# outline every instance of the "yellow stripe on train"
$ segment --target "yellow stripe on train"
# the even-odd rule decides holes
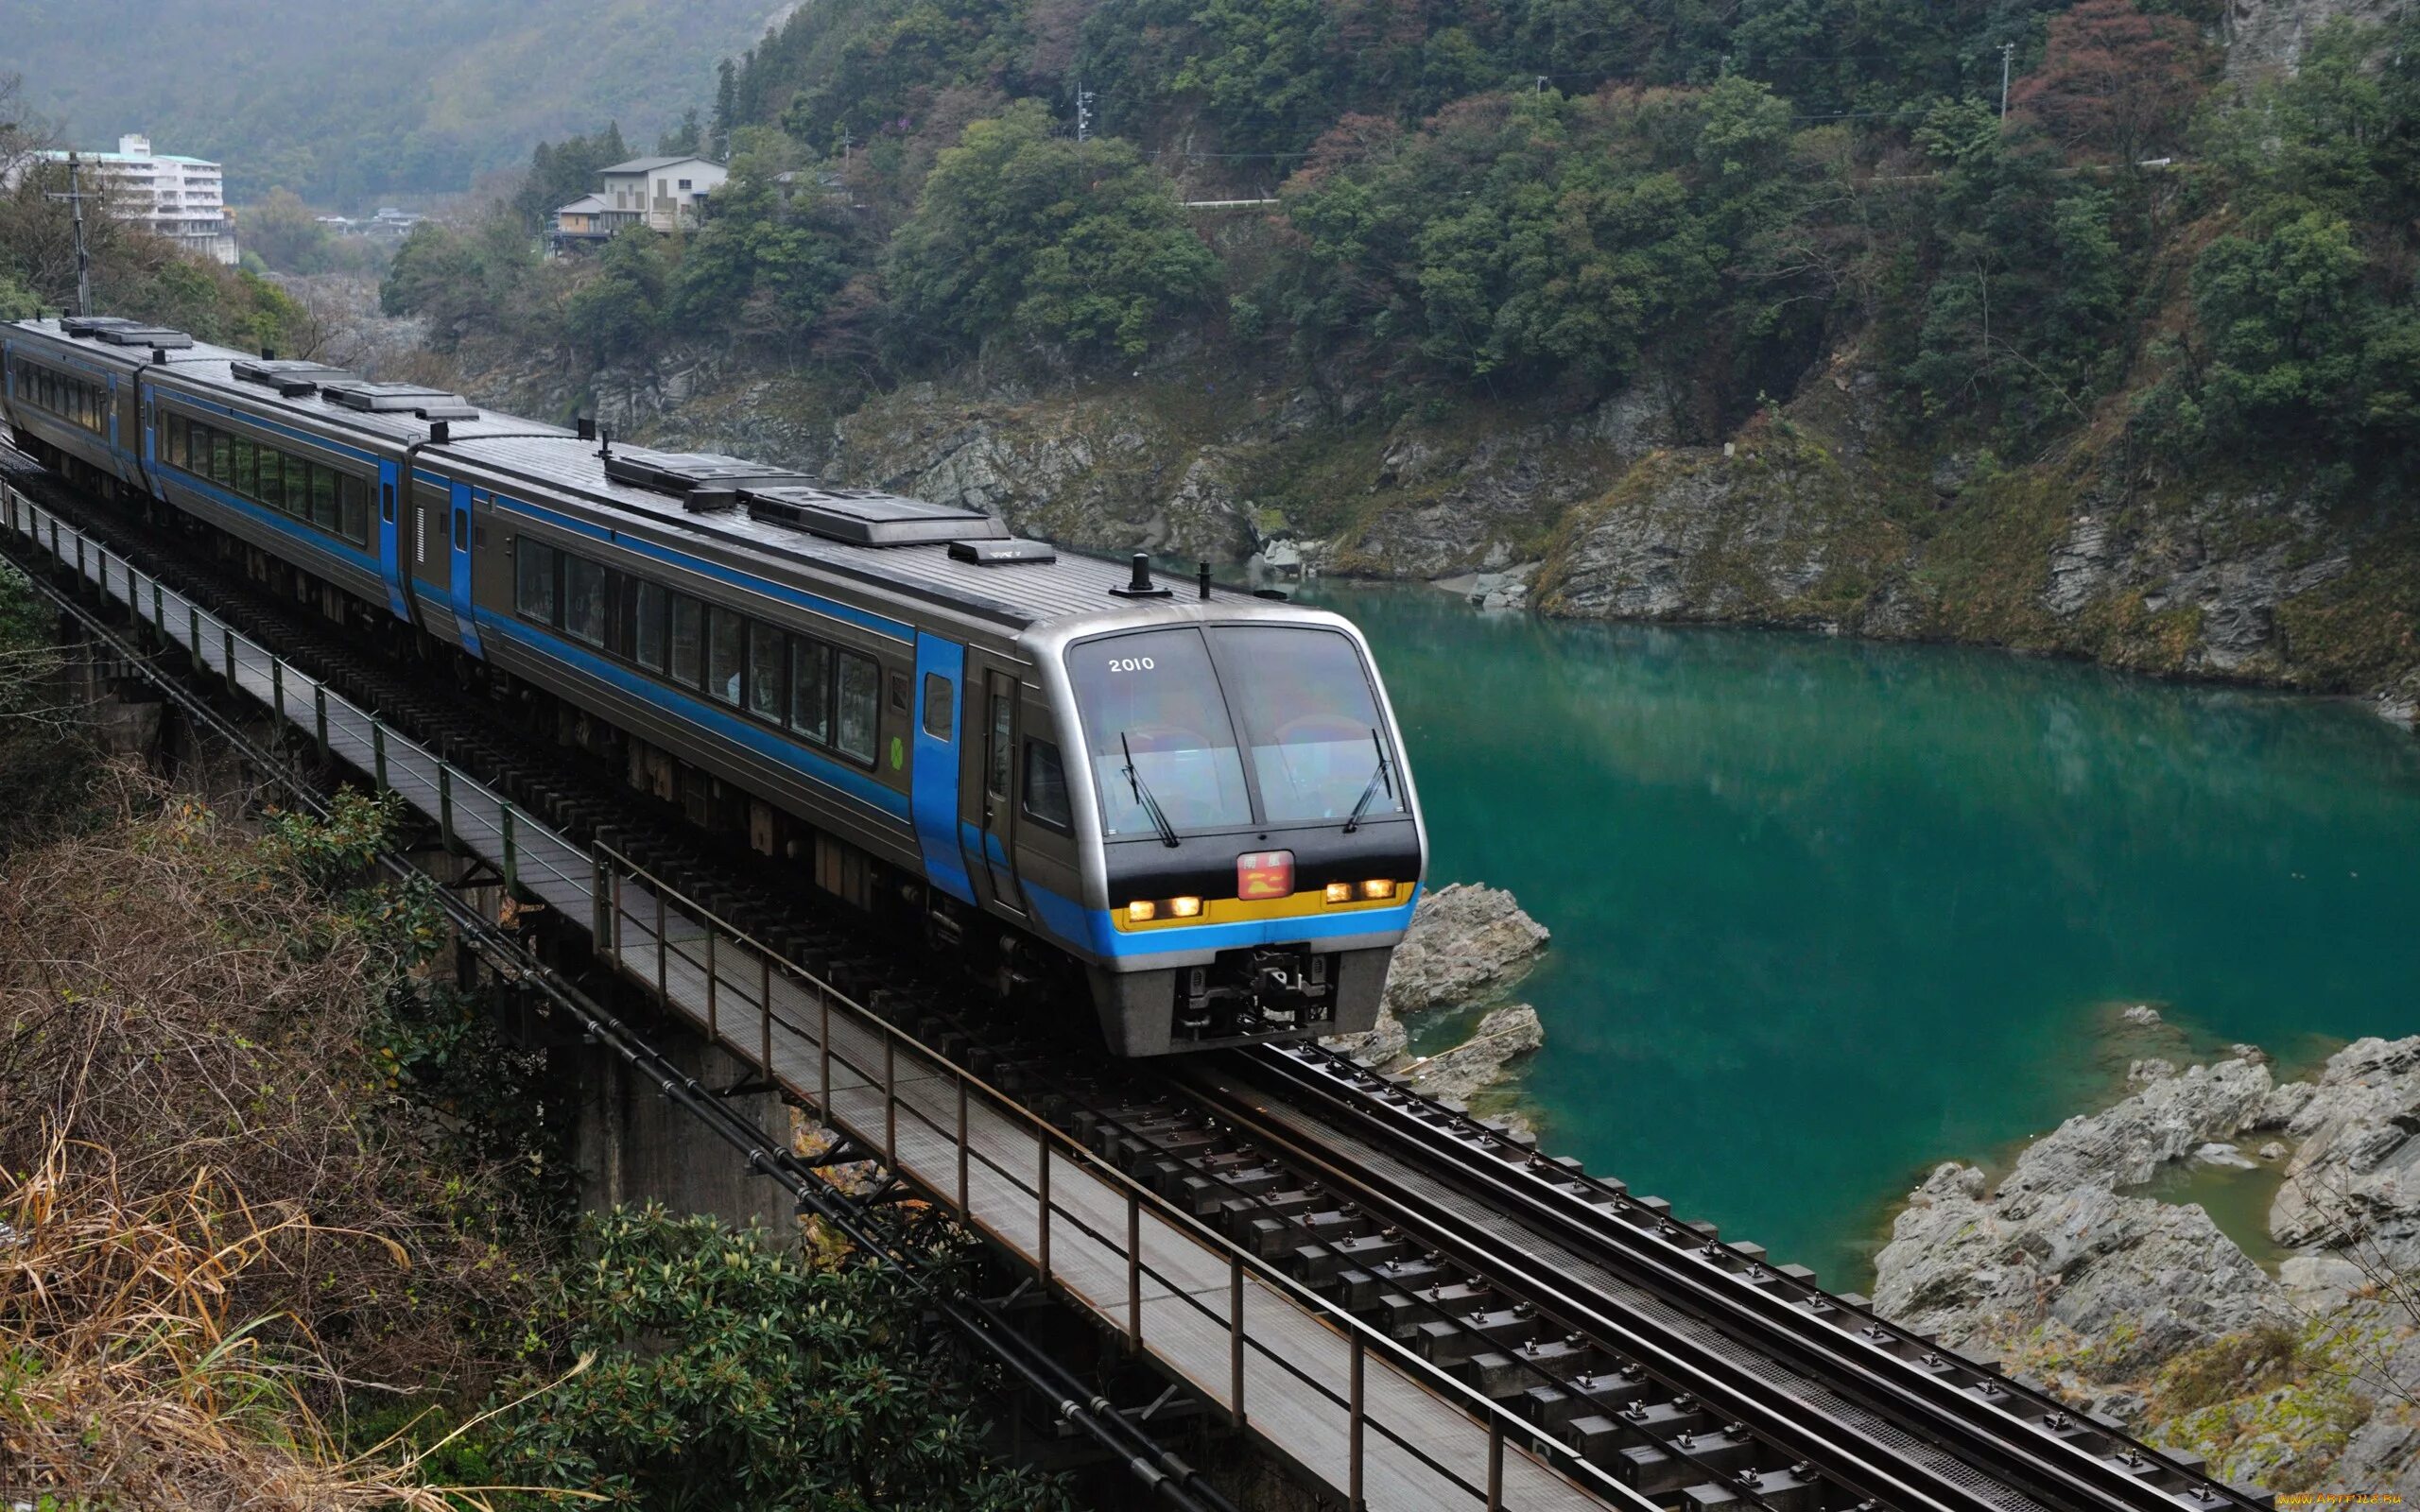
[[[1387,908],[1402,902],[1411,885],[1398,882],[1384,897],[1365,898],[1358,887],[1349,901],[1330,902],[1325,889],[1299,890],[1284,898],[1258,900],[1233,898],[1155,900],[1118,906],[1111,911],[1115,927],[1122,932],[1143,933],[1157,929],[1253,921]],[[1192,911],[1179,912],[1187,903],[1199,904]]]

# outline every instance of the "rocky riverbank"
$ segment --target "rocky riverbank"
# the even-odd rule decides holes
[[[1510,892],[1476,885],[1452,884],[1424,896],[1392,963],[1376,1027],[1367,1034],[1339,1037],[1326,1041],[1375,1069],[1405,1076],[1415,1090],[1464,1104],[1503,1091],[1515,1062],[1540,1049],[1545,1036],[1533,1006],[1505,1000],[1547,946],[1550,932],[1521,909]],[[1449,1048],[1419,1057],[1411,1054],[1409,1020],[1483,1009],[1467,1038]],[[1493,1109],[1525,1129],[1528,1122],[1518,1108],[1507,1106]]]
[[[2157,1056],[2134,1062],[2130,1094],[2104,1111],[2076,1116],[2029,1145],[1996,1183],[1976,1164],[1943,1163],[1912,1193],[1876,1263],[1876,1309],[1971,1353],[2003,1357],[2012,1369],[2158,1442],[2204,1454],[2222,1478],[2269,1491],[2391,1491],[2420,1498],[2420,1037],[2349,1044],[2309,1078],[2282,1080],[2255,1046],[2183,1069]],[[2256,1245],[2273,1264],[2256,1260],[2201,1206],[2169,1201],[2143,1188],[2199,1167],[2236,1167],[2273,1187]],[[2135,1008],[2135,1029],[2162,1031],[2153,1010]]]

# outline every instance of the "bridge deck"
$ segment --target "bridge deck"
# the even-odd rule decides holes
[[[510,806],[504,799],[155,580],[141,576],[54,514],[0,483],[0,523],[60,561],[221,677],[353,767],[383,783],[528,895],[597,937],[598,953],[853,1140],[1111,1329],[1126,1335],[1201,1400],[1222,1410],[1340,1501],[1405,1512],[1652,1506],[1470,1388],[1167,1202],[1003,1094],[609,854],[589,852]]]

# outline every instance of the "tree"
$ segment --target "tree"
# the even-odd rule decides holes
[[[2045,65],[2017,82],[2011,103],[2027,119],[2039,125],[2070,154],[2099,161],[2135,163],[2174,145],[2210,77],[2215,56],[2190,23],[2174,15],[2146,15],[2128,0],[2086,0],[2049,22]]]
[[[270,270],[305,275],[324,271],[332,262],[332,237],[299,198],[281,186],[256,203],[238,212],[237,220],[244,250],[255,254]]]
[[[948,1383],[963,1374],[939,1354],[913,1289],[894,1271],[815,1263],[760,1229],[733,1231],[707,1218],[674,1218],[655,1208],[594,1216],[583,1225],[591,1259],[562,1271],[546,1314],[565,1356],[593,1355],[594,1364],[511,1409],[501,1428],[516,1465],[535,1481],[601,1493],[609,1505],[854,1512],[904,1506],[943,1512],[1065,1512],[1067,1494],[1053,1479],[988,1463],[963,1395]],[[506,1384],[506,1400],[537,1386],[544,1375]]]
[[[685,156],[698,154],[705,149],[704,133],[698,110],[693,107],[687,110],[677,127],[659,135],[656,148],[657,154],[667,156]]]
[[[2316,436],[2343,413],[2361,368],[2366,320],[2358,301],[2364,261],[2346,221],[2323,211],[2310,209],[2259,240],[2232,234],[2214,241],[2196,262],[2191,280],[2195,312],[2209,354],[2202,404],[2209,419],[2273,430],[2282,427]]]
[[[769,149],[743,152],[734,161],[732,176],[712,197],[708,220],[691,239],[681,263],[674,301],[684,322],[695,326],[743,324],[750,335],[780,338],[802,335],[818,321],[826,305],[859,265],[854,223],[820,192],[820,163],[793,169],[796,154]]]
[[[894,238],[886,272],[903,346],[977,345],[995,331],[1013,330],[1043,341],[1106,346],[1137,357],[1177,314],[1203,303],[1216,279],[1217,260],[1188,224],[1169,180],[1122,140],[1102,139],[1080,145],[1053,135],[1047,111],[1029,99],[967,128],[957,146],[942,153],[913,214]]]

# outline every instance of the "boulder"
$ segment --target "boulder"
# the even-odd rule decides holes
[[[1474,1096],[1506,1078],[1508,1063],[1539,1050],[1544,1041],[1543,1029],[1534,1008],[1522,1003],[1495,1007],[1481,1020],[1470,1039],[1453,1048],[1410,1063],[1402,1069],[1415,1090],[1439,1098],[1467,1102]]]
[[[1400,1015],[1467,1005],[1507,988],[1530,968],[1550,938],[1549,932],[1522,910],[1511,893],[1480,885],[1452,884],[1422,897],[1404,939],[1395,952],[1386,988],[1386,1005]]]
[[[2362,1263],[2409,1272],[2420,1267],[2420,1036],[2393,1041],[2368,1037],[2332,1056],[2310,1092],[2284,1127],[2299,1142],[2268,1220],[2273,1237],[2294,1246],[2342,1246]]]
[[[2205,1144],[2229,1143],[2262,1108],[2273,1086],[2269,1067],[2238,1058],[2153,1080],[2108,1110],[2073,1117],[2026,1149],[1996,1195],[2011,1217],[2021,1218],[2056,1196],[2086,1187],[2108,1191],[2142,1184],[2167,1163],[2192,1155]]]

